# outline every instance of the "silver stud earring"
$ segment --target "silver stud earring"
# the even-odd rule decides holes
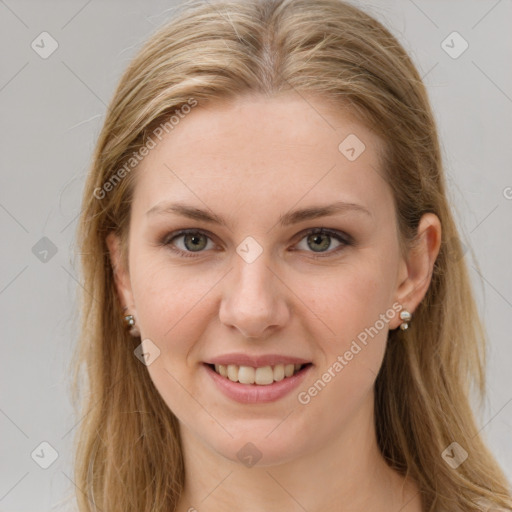
[[[400,329],[403,330],[407,330],[409,326],[409,322],[410,322],[412,317],[410,312],[409,312],[405,309],[401,311],[399,315],[402,321],[403,321],[400,325]]]
[[[140,333],[138,329],[135,324],[135,319],[133,315],[129,314],[124,316],[124,321],[125,325],[129,330],[131,336],[136,337],[140,336]],[[129,308],[125,307],[124,309],[125,311]]]

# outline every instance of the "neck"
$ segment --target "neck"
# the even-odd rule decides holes
[[[323,439],[309,452],[296,455],[285,462],[275,465],[246,467],[238,461],[233,461],[220,455],[197,439],[191,431],[181,424],[181,434],[186,472],[185,477],[185,487],[176,512],[218,512],[223,510],[236,509],[252,512],[271,510],[339,512],[358,510],[385,512],[421,512],[419,493],[414,482],[408,481],[389,467],[382,456],[377,444],[373,419],[373,395],[358,412],[359,418],[352,418],[350,424],[333,439]]]

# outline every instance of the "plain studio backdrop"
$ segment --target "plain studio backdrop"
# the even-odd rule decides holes
[[[1,177],[0,190],[1,256],[0,279],[1,342],[0,451],[0,511],[13,512],[60,510],[59,501],[75,488],[72,479],[72,440],[78,420],[73,417],[68,393],[69,383],[68,363],[77,334],[75,289],[88,283],[79,283],[73,263],[74,237],[85,176],[108,103],[118,79],[142,42],[172,15],[176,2],[160,0],[71,0],[53,1],[0,0],[0,103]],[[469,250],[465,254],[490,341],[489,393],[480,430],[512,481],[512,338],[509,331],[512,314],[512,55],[512,3],[508,0],[437,1],[415,0],[374,0],[356,3],[385,24],[406,47],[424,78],[437,120],[450,193],[464,245],[473,249],[480,268],[479,272]]]

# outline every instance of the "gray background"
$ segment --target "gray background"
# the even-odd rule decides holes
[[[46,1],[0,0],[0,41],[2,46],[0,73],[0,170],[0,219],[2,244],[0,274],[1,344],[0,449],[0,511],[71,510],[60,503],[66,493],[73,492],[71,443],[77,421],[73,416],[68,394],[68,364],[77,331],[75,291],[79,285],[73,259],[74,237],[85,174],[108,102],[119,76],[143,40],[172,15],[173,1]],[[469,251],[465,254],[490,339],[489,392],[485,412],[479,423],[485,438],[510,479],[512,475],[512,381],[510,365],[512,348],[509,323],[512,311],[512,165],[512,4],[511,0],[445,1],[378,1],[359,4],[386,24],[410,52],[426,82],[438,122],[449,185],[464,243],[474,249],[481,276]],[[451,58],[441,45],[451,32],[458,31],[470,46],[459,58]],[[30,45],[45,30],[58,42],[58,48],[47,60],[40,57]],[[48,469],[43,469],[30,457],[35,448],[41,462],[51,452],[38,446],[46,440],[60,455]],[[46,236],[58,252],[44,254]],[[448,44],[460,49],[459,40]]]

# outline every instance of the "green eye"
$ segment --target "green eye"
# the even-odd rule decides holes
[[[313,228],[305,233],[305,235],[297,245],[297,249],[312,253],[313,257],[327,257],[333,255],[343,249],[344,247],[354,245],[352,237],[336,230],[332,230],[324,228]],[[328,251],[332,244],[333,239],[339,244],[331,250]],[[305,246],[300,247],[304,240],[306,241]]]
[[[322,233],[320,234],[312,234],[307,237],[307,242],[308,246],[313,250],[317,249],[321,252],[325,251],[330,247],[331,243],[330,236],[326,234]]]
[[[351,236],[340,231],[323,228],[313,228],[305,232],[295,248],[310,254],[313,258],[318,257],[328,257],[336,254],[344,248],[355,244]],[[193,257],[193,253],[200,253],[213,248],[214,244],[211,237],[205,232],[201,230],[189,229],[172,233],[162,240],[161,245],[167,246],[174,252],[181,256],[188,257]],[[337,242],[337,246],[330,250],[333,239]]]
[[[206,247],[207,243],[208,237],[202,233],[195,233],[191,234],[187,234],[183,235],[183,243],[187,250],[194,251],[192,252],[200,251]]]
[[[181,255],[188,256],[192,253],[196,253],[203,252],[204,249],[211,248],[208,243],[212,239],[205,233],[198,230],[182,230],[165,239],[161,244],[168,246],[175,252]]]

